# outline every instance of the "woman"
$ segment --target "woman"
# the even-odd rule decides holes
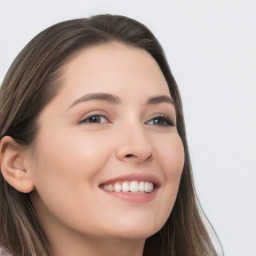
[[[14,255],[78,255],[170,255],[174,256],[205,255],[210,256],[217,255],[202,219],[193,184],[181,102],[177,86],[169,68],[162,49],[157,40],[145,26],[134,20],[122,16],[100,15],[85,19],[72,20],[60,23],[49,28],[39,34],[23,49],[14,62],[4,80],[0,92],[1,158],[0,197],[1,216],[0,221],[0,244]]]

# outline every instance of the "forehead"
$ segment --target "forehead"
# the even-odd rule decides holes
[[[127,93],[133,90],[143,92],[146,94],[164,93],[169,94],[168,86],[159,66],[152,56],[147,52],[145,50],[114,42],[90,47],[81,51],[64,66],[62,71],[62,83],[65,91],[73,91],[75,87],[82,90],[86,90],[87,93],[100,92],[114,92]]]

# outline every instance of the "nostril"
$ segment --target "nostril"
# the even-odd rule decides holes
[[[131,158],[135,155],[131,154],[127,154],[126,156],[127,158]]]

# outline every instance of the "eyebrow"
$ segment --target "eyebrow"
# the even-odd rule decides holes
[[[90,94],[87,94],[81,97],[75,101],[70,105],[69,109],[78,104],[79,103],[94,100],[99,100],[108,102],[114,104],[120,104],[121,102],[120,98],[117,96],[111,94],[105,93],[94,93]]]
[[[146,104],[147,105],[157,104],[164,103],[169,103],[173,105],[175,104],[174,100],[170,97],[165,95],[159,95],[161,96],[157,96],[149,98],[149,99]]]
[[[120,98],[117,96],[112,94],[104,93],[93,93],[91,94],[87,94],[81,97],[73,102],[68,109],[69,109],[78,104],[82,102],[84,102],[94,100],[99,100],[104,101],[117,105],[121,103],[122,102]],[[166,95],[158,95],[160,96],[156,96],[149,98],[147,102],[146,101],[146,105],[153,105],[163,103],[169,103],[173,105],[175,104],[174,100],[170,97]]]

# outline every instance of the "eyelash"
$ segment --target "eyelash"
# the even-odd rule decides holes
[[[106,117],[103,115],[98,114],[94,114],[92,115],[87,117],[79,122],[79,124],[85,124],[83,123],[94,124],[99,124],[109,122],[107,117]],[[156,116],[145,123],[147,124],[153,120],[157,120],[158,118],[158,123],[154,122],[155,123],[149,125],[153,125],[165,127],[170,126],[175,126],[174,122],[166,115],[165,114],[161,114],[161,115]],[[107,121],[102,122],[98,122],[99,119],[94,120],[96,121],[91,120],[93,122],[89,122],[91,121],[89,120],[96,117],[97,118],[103,118]],[[159,123],[160,121],[160,125]]]
[[[161,126],[175,126],[174,122],[166,115],[164,114],[160,114],[162,115],[159,115],[153,118],[146,122],[147,123],[148,123],[153,120],[157,120],[158,118],[158,122],[160,119],[161,124],[155,123],[154,124],[154,125]]]

